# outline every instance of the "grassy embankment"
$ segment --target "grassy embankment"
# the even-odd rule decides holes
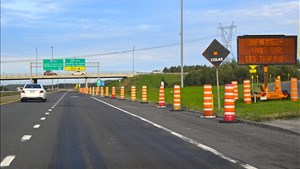
[[[259,101],[250,105],[244,104],[243,101],[243,85],[239,85],[239,99],[236,103],[236,116],[239,118],[256,121],[268,120],[277,119],[282,119],[300,117],[300,100],[293,102],[289,100],[279,100]],[[162,75],[144,75],[131,78],[125,79],[121,81],[121,85],[125,85],[125,94],[126,98],[130,98],[130,86],[135,85],[137,89],[137,100],[141,100],[141,89],[143,85],[146,85],[148,89],[148,101],[153,103],[157,103],[158,101],[159,88],[162,77],[169,86],[174,86],[172,85],[178,83],[180,76],[178,75],[171,75],[166,74]],[[203,111],[203,86],[197,86],[193,87],[184,87],[181,91],[182,108]],[[220,86],[221,110],[218,110],[217,97],[217,90],[216,86],[213,86],[214,102],[214,113],[218,115],[223,115],[224,97],[224,86]],[[172,92],[173,88],[165,88],[165,99],[167,104],[172,104],[173,95]],[[119,95],[119,89],[118,91],[119,82],[116,81],[108,84],[109,87],[115,86],[117,89],[117,95]]]

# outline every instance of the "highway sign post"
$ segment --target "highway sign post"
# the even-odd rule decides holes
[[[63,59],[43,59],[43,70],[63,70],[64,68]]]
[[[65,59],[65,70],[68,71],[82,71],[86,70],[85,61],[85,59]]]
[[[202,55],[212,64],[216,67],[217,88],[218,98],[218,109],[221,110],[220,102],[220,98],[219,81],[219,76],[218,69],[219,67],[226,58],[230,52],[230,51],[226,48],[220,43],[215,39],[212,42],[203,53]]]

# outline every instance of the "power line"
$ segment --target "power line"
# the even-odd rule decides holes
[[[67,58],[83,58],[99,56],[115,55],[119,54],[132,53],[132,49],[128,49],[130,50],[127,50],[111,52],[102,53],[94,54],[81,55],[69,57],[61,57],[62,59]],[[174,43],[166,44],[150,47],[143,48],[137,49],[135,49],[135,53],[137,51],[145,51],[158,49],[170,47],[176,46],[180,45],[179,41],[178,43]],[[216,34],[212,34],[210,35],[204,36],[199,38],[186,41],[185,44],[188,44],[205,40],[209,39],[214,38],[218,35]],[[19,60],[1,60],[1,63],[14,63],[27,62],[31,62],[34,60],[30,59],[26,59],[22,60],[18,59]]]

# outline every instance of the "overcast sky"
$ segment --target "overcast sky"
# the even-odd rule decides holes
[[[54,58],[70,58],[74,57],[85,58],[87,62],[100,62],[102,71],[132,71],[133,63],[132,52],[121,52],[125,51],[132,51],[135,45],[135,71],[150,71],[180,64],[180,0],[1,0],[1,73],[29,73],[29,61],[35,61],[37,48],[39,61],[51,58],[51,46],[53,46]],[[204,51],[214,38],[222,42],[221,31],[217,29],[220,25],[226,26],[231,25],[233,21],[236,26],[233,30],[232,47],[232,53],[236,58],[236,36],[250,34],[276,34],[299,35],[299,0],[184,0],[184,65],[211,65],[202,55]],[[104,54],[115,52],[119,54]],[[37,70],[42,73],[42,69]]]

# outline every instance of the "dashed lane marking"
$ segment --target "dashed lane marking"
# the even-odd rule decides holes
[[[51,113],[47,112],[46,111],[45,115],[49,115]]]
[[[40,120],[44,121],[46,118],[44,117],[43,116]]]
[[[30,137],[31,139],[32,135],[24,135],[21,139],[22,143],[23,142],[30,140]]]
[[[37,124],[32,127],[36,129],[40,127],[40,124]]]
[[[139,116],[129,112],[120,108],[103,101],[98,99],[94,97],[90,97],[93,99],[109,106],[125,113],[141,120],[152,125],[165,131],[179,138],[196,146],[204,150],[212,153],[222,158],[231,162],[239,165],[245,168],[246,169],[257,169],[257,168],[248,164],[242,162],[238,160],[232,158],[210,147],[196,141],[180,134],[169,129],[159,125],[151,121]]]
[[[9,167],[12,161],[14,160],[15,156],[16,155],[10,155],[6,157],[5,157],[3,161],[1,162],[0,167]]]
[[[50,112],[53,110],[51,109],[47,110]]]

